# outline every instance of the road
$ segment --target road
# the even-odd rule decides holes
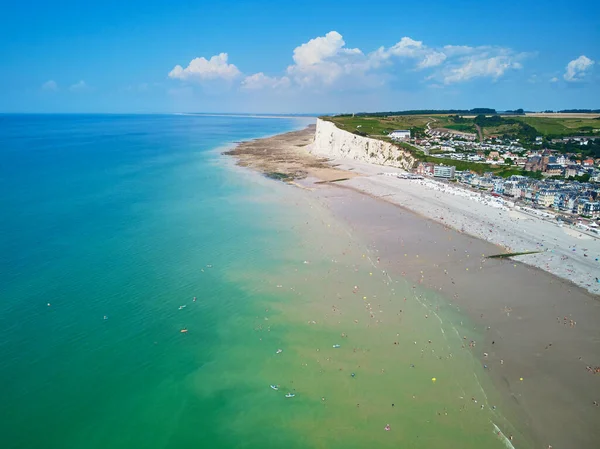
[[[479,137],[480,142],[483,142],[483,134],[482,130],[480,126],[476,124],[473,125],[476,127]]]

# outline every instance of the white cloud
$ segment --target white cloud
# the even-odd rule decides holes
[[[414,40],[408,37],[402,37],[401,40],[390,48],[381,47],[370,55],[371,60],[376,64],[388,60],[393,56],[398,57],[413,57],[422,55],[424,48],[422,42]]]
[[[69,90],[73,92],[80,92],[89,89],[89,86],[82,80],[80,80],[80,81],[74,84],[69,87]]]
[[[417,68],[421,69],[438,66],[444,62],[447,58],[446,54],[439,52],[433,51],[433,52],[426,54],[423,60],[417,64]]]
[[[516,53],[509,48],[485,46],[446,45],[440,48],[429,47],[422,42],[404,36],[398,43],[389,48],[381,47],[369,55],[371,68],[378,68],[383,65],[392,65],[396,63],[395,59],[407,59],[418,60],[413,69],[422,70],[429,69],[432,73],[423,79],[432,80],[448,84],[467,81],[475,78],[486,77],[495,80],[504,75],[510,69],[519,69],[523,67],[520,61],[529,55],[522,53]]]
[[[502,76],[509,70],[517,70],[523,67],[519,60],[524,58],[526,54],[515,54],[510,50],[502,48],[497,48],[483,47],[479,49],[475,48],[469,50],[471,54],[454,59],[441,70],[440,75],[444,84],[449,84],[463,82],[471,80],[475,78],[487,77],[496,80]]]
[[[245,77],[240,85],[244,89],[253,90],[257,90],[267,88],[276,89],[289,87],[290,83],[291,83],[289,78],[285,76],[281,77],[270,77],[261,72]]]
[[[558,78],[556,77],[552,77],[549,81],[553,83],[558,82]]]
[[[394,64],[393,58],[402,59],[414,59],[419,60],[415,67],[417,70],[421,70],[439,66],[449,57],[446,51],[446,47],[442,50],[436,50],[425,45],[422,41],[418,41],[406,36],[390,48],[381,47],[369,55],[371,65],[376,68],[383,64]],[[455,52],[458,47],[447,46],[449,52]],[[459,47],[461,48],[471,48],[469,47]]]
[[[368,67],[365,56],[359,48],[346,48],[342,35],[335,31],[331,31],[324,36],[315,38],[295,48],[293,54],[293,59],[295,63],[287,68],[287,75],[301,86],[318,85],[331,85],[344,75],[359,74],[364,73]]]
[[[44,83],[41,85],[42,90],[51,91],[56,91],[58,90],[58,86],[56,82],[53,80],[49,80]]]
[[[402,37],[397,43],[389,47],[382,46],[369,53],[357,48],[347,48],[343,36],[335,30],[324,35],[311,39],[295,48],[292,55],[293,62],[282,74],[270,76],[262,72],[245,75],[234,65],[229,63],[227,53],[222,53],[207,60],[203,57],[192,60],[185,69],[177,64],[169,74],[170,78],[182,80],[203,80],[223,79],[231,81],[239,79],[239,86],[245,90],[270,89],[281,89],[294,86],[317,91],[332,90],[363,90],[384,85],[391,79],[399,79],[404,72],[408,79],[418,71],[423,71],[422,80],[441,86],[481,78],[498,79],[510,71],[523,68],[521,61],[530,55],[515,52],[509,48],[486,46],[449,45],[430,47],[423,42],[407,36]]]
[[[196,80],[200,81],[217,79],[232,80],[242,74],[234,64],[228,64],[228,53],[221,53],[212,57],[208,60],[203,57],[193,59],[185,69],[180,65],[176,65],[171,71],[168,76],[171,78],[183,80]]]
[[[369,62],[371,68],[378,68],[383,65],[392,65],[395,59],[412,58],[421,60],[417,66],[419,69],[436,65],[445,59],[445,55],[440,52],[436,52],[430,49],[421,42],[405,36],[401,38],[399,42],[388,48],[382,46],[369,54]]]
[[[335,31],[331,31],[324,36],[315,38],[295,48],[293,52],[293,59],[298,66],[308,66],[317,64],[328,58],[336,55],[342,48],[345,44],[341,34]]]
[[[584,55],[582,55],[576,59],[569,62],[566,67],[566,71],[563,77],[566,81],[571,82],[581,81],[583,78],[586,72],[595,62]]]

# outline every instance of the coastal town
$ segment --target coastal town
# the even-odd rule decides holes
[[[572,136],[549,140],[540,136],[535,138],[534,148],[526,149],[518,139],[488,138],[480,142],[475,134],[436,129],[426,129],[425,133],[417,137],[411,136],[410,130],[398,130],[388,134],[393,141],[410,143],[432,158],[443,159],[445,163],[427,162],[418,162],[413,170],[415,175],[436,178],[449,182],[459,183],[481,192],[508,199],[512,202],[537,209],[546,209],[553,212],[552,217],[571,224],[576,220],[587,219],[585,224],[579,224],[599,234],[596,222],[600,217],[600,158],[586,157],[574,152],[563,153],[545,146],[561,144],[571,144],[584,148],[600,138],[596,136]],[[490,167],[514,168],[516,172],[526,172],[529,176],[518,174],[501,176],[491,171],[480,173],[470,169],[459,170],[461,161],[484,164]],[[449,159],[457,162],[456,166],[448,163]]]

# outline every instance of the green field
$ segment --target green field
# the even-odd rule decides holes
[[[526,117],[514,117],[519,121],[528,124],[540,132],[540,135],[549,136],[560,136],[593,134],[600,135],[600,119],[596,118],[569,118],[561,117],[557,118],[549,117]]]
[[[445,128],[458,131],[472,133],[476,133],[476,130],[473,124],[448,124],[448,125],[444,125],[444,129]]]
[[[432,117],[428,116],[403,116],[381,117],[360,117],[342,116],[340,117],[322,117],[323,119],[334,122],[339,128],[356,134],[365,135],[376,137],[386,136],[389,132],[399,129],[410,129],[417,132],[425,129],[427,122],[432,121]]]
[[[367,115],[323,117],[323,119],[333,122],[339,128],[358,135],[366,136],[391,142],[388,135],[391,131],[399,129],[410,129],[413,137],[424,137],[427,124],[433,129],[446,129],[471,133],[476,133],[476,124],[482,129],[484,138],[496,137],[514,139],[518,139],[525,148],[540,148],[534,145],[536,137],[543,136],[546,140],[544,145],[562,152],[575,152],[587,156],[600,157],[600,141],[582,147],[576,143],[568,143],[550,144],[549,139],[567,136],[584,135],[600,135],[600,118],[571,116],[539,117],[513,115],[509,116],[491,115],[466,116],[433,114],[418,115],[372,116]],[[525,174],[512,167],[495,167],[481,163],[435,158],[426,155],[415,147],[403,142],[396,144],[409,150],[418,160],[453,165],[459,170],[472,170],[479,173],[491,171],[501,176],[508,176],[512,174]]]
[[[530,135],[537,134],[538,136],[555,137],[574,135],[600,135],[600,118],[562,117],[501,116],[475,117],[471,116],[467,117],[452,115],[432,115],[413,115],[380,117],[358,116],[346,116],[322,117],[326,120],[332,121],[340,128],[354,133],[376,137],[383,136],[396,129],[410,129],[418,133],[424,131],[427,123],[431,123],[431,128],[445,128],[453,130],[475,133],[475,123],[481,124],[485,137],[494,136],[525,137],[528,129]],[[531,131],[529,127],[536,131]]]
[[[491,126],[483,127],[484,138],[488,138],[491,137],[508,135],[509,136],[517,135],[520,130],[520,126],[517,124],[504,124],[497,126]]]

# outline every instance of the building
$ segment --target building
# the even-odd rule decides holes
[[[556,192],[551,190],[541,190],[537,192],[535,201],[538,205],[546,207],[549,207],[554,205],[555,198]]]
[[[582,215],[594,218],[596,218],[600,217],[600,202],[588,202],[590,201],[583,203],[583,208]]]
[[[584,209],[586,204],[590,202],[588,198],[579,197],[575,202],[573,209],[573,212],[579,215],[583,215]]]
[[[499,194],[504,194],[505,190],[504,189],[505,185],[504,180],[495,180],[494,185],[493,192]]]
[[[415,171],[416,174],[424,176],[433,176],[434,168],[435,164],[431,163],[428,163],[420,162],[417,167]]]
[[[455,166],[435,165],[434,168],[433,176],[436,177],[446,178],[449,179],[453,179],[455,174]]]
[[[411,131],[409,130],[393,130],[389,135],[389,137],[393,140],[407,140],[411,138]]]
[[[583,205],[583,210],[581,214],[581,215],[585,215],[587,217],[597,218],[600,217],[600,202],[596,201],[586,201]]]
[[[545,173],[551,176],[559,176],[563,174],[563,167],[559,164],[548,164],[547,168]]]
[[[542,171],[543,169],[543,162],[542,157],[538,156],[533,156],[528,159],[525,165],[525,170],[534,172],[537,171]]]
[[[560,210],[565,212],[572,213],[575,207],[577,199],[576,195],[570,194],[563,194],[555,197],[555,207]],[[556,202],[558,197],[558,203]]]
[[[573,177],[577,176],[579,169],[577,166],[568,166],[565,171],[565,176],[566,178]]]

